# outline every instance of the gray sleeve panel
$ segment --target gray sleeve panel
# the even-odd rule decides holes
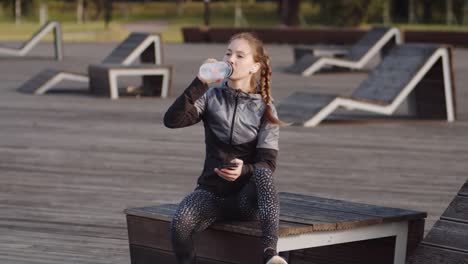
[[[171,128],[179,128],[189,126],[199,122],[201,119],[197,108],[195,107],[194,102],[196,101],[206,93],[208,87],[204,84],[196,77],[192,82],[167,110],[164,116],[164,123],[166,127]]]
[[[265,148],[270,149],[279,150],[278,139],[279,141],[279,125],[272,124],[265,122],[261,127],[259,132],[258,135],[258,139],[257,148]],[[275,106],[271,103],[272,111],[274,116],[277,117],[277,112]]]
[[[209,89],[199,98],[194,102],[194,106],[197,110],[198,113],[200,117],[203,116],[204,113],[206,109],[206,104],[208,96],[208,95],[212,90],[213,89]]]

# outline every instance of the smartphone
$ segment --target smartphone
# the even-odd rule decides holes
[[[219,166],[220,169],[224,168],[233,169],[237,168],[238,166],[237,164],[231,163],[229,164],[224,164]]]

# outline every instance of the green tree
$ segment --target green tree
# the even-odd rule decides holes
[[[291,26],[298,26],[299,24],[299,18],[300,6],[301,0],[277,0],[278,4],[278,14],[280,15],[281,19],[281,23],[282,25]]]
[[[320,19],[322,23],[330,25],[347,26],[355,26],[365,22],[370,4],[372,0],[332,0],[334,1],[326,0],[315,0],[320,6]]]
[[[421,1],[423,8],[423,22],[426,23],[430,23],[432,20],[432,0],[421,0]]]
[[[465,25],[468,25],[468,0],[464,0],[463,7],[463,23],[461,24]]]

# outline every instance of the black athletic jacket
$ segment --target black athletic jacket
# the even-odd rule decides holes
[[[220,196],[228,196],[240,190],[244,184],[248,182],[255,168],[267,168],[274,172],[276,167],[276,159],[278,151],[279,126],[264,122],[262,118],[266,105],[259,94],[249,94],[228,87],[225,81],[220,87],[210,88],[196,77],[188,88],[175,101],[169,108],[164,117],[164,125],[170,128],[179,128],[189,126],[203,120],[205,131],[206,154],[203,172],[198,180],[198,188],[209,190]],[[234,182],[227,181],[217,175],[213,170],[221,165],[227,163],[235,157],[244,161],[241,176]],[[272,105],[275,116],[277,110]]]

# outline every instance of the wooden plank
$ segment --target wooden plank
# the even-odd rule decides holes
[[[393,101],[396,97],[413,78],[415,75],[429,58],[439,47],[438,45],[418,44],[404,44],[393,48],[379,65],[369,73],[369,77],[361,83],[359,87],[353,92],[352,97],[361,98],[373,101],[377,101],[389,103]]]
[[[323,209],[356,214],[365,216],[382,218],[383,222],[387,222],[405,220],[426,218],[427,213],[403,209],[378,206],[360,203],[349,202],[342,200],[330,199],[299,194],[283,192],[279,194],[281,200],[296,202],[312,208]]]
[[[1,214],[0,235],[0,264],[37,263],[51,264],[69,262],[80,264],[130,263],[124,213],[122,209],[178,202],[194,188],[203,164],[203,129],[201,125],[171,131],[163,126],[162,117],[174,98],[166,99],[125,99],[113,102],[84,95],[62,93],[40,96],[18,93],[15,89],[43,68],[65,69],[73,72],[83,70],[90,64],[97,64],[115,47],[116,43],[68,43],[66,50],[68,59],[59,64],[52,60],[43,60],[42,55],[49,51],[51,45],[40,43],[26,59],[0,59],[0,130],[2,134],[0,141],[0,210]],[[468,109],[466,83],[468,83],[468,50],[454,49],[454,70],[457,93],[459,119],[453,123],[433,121],[398,120],[394,122],[328,123],[313,129],[293,126],[281,128],[280,151],[275,179],[278,190],[353,201],[390,207],[407,208],[428,212],[426,232],[431,228],[466,180],[466,161],[468,157]],[[363,73],[331,73],[309,78],[299,78],[278,72],[278,68],[288,65],[292,59],[289,45],[268,45],[268,50],[272,60],[272,93],[277,104],[293,92],[348,94],[367,76]],[[226,44],[195,45],[171,44],[166,47],[168,62],[174,65],[177,77],[173,80],[174,96],[179,95],[193,78],[194,71],[203,59],[225,52]],[[61,88],[69,88],[74,84],[62,83]]]
[[[468,263],[468,254],[450,250],[423,245],[417,248],[414,254],[409,257],[407,264],[429,264],[427,263],[436,264],[461,264]]]
[[[60,71],[52,69],[47,69],[42,71],[37,74],[32,78],[23,83],[22,85],[18,87],[18,91],[28,93],[33,93],[38,89],[40,88],[54,77],[60,73]]]
[[[126,215],[143,217],[167,222],[171,221],[177,205],[171,204],[157,206],[140,208],[134,208],[126,209],[125,211]],[[236,233],[261,237],[261,231],[258,221],[229,221],[227,222],[217,222],[210,227],[211,229]],[[295,234],[299,234],[313,231],[314,227],[309,225],[298,223],[293,223],[282,219],[279,226],[279,236],[285,236]]]
[[[291,122],[295,124],[302,124],[306,121],[311,118],[331,102],[337,97],[336,95],[320,94],[314,94],[302,92],[294,93],[280,103],[277,107],[278,115],[280,119],[286,122]]]
[[[442,62],[442,58],[440,58],[430,70],[426,74],[420,82],[414,89],[414,98],[413,96],[414,111],[413,109],[415,115],[420,118],[433,118],[446,119],[447,117],[445,90]]]
[[[208,229],[196,235],[194,243],[197,255],[205,258],[231,262],[234,263],[252,263],[261,261],[261,247],[260,238],[255,236],[230,233],[227,236],[224,231],[220,231],[212,229]],[[170,222],[131,216],[127,216],[129,235],[129,243],[135,245],[143,246],[168,251],[172,251],[170,232]],[[243,251],[243,255],[238,253]],[[232,250],[234,248],[237,250]]]
[[[140,246],[134,245],[130,245],[131,264],[149,264],[158,263],[173,264],[177,264],[176,258],[173,253],[169,251],[165,251],[157,249]]]
[[[431,230],[425,238],[423,243],[426,244],[456,250],[461,252],[468,253],[468,224],[440,220],[435,223]]]
[[[283,226],[283,232],[290,234],[299,234],[305,231],[317,230],[329,230],[353,228],[367,225],[383,223],[384,219],[375,213],[372,215],[368,214],[364,214],[357,208],[364,208],[368,211],[371,209],[378,212],[379,208],[375,206],[354,204],[341,201],[336,201],[306,196],[282,193],[280,196],[280,220],[287,222],[301,224],[297,230],[292,227],[288,230]],[[145,217],[169,221],[174,213],[177,205],[163,205],[159,206],[131,209],[127,209],[124,213]],[[385,211],[387,218],[385,222],[400,220],[422,218],[425,214],[423,213],[392,208],[381,208],[381,212]],[[232,224],[232,232],[237,232],[237,224]],[[301,225],[310,225],[312,228],[305,228]],[[238,224],[244,228],[245,223],[239,222]],[[231,229],[226,225],[220,229]],[[298,198],[300,203],[293,199]],[[349,210],[345,207],[350,204]],[[292,200],[287,198],[292,196]],[[335,201],[338,205],[334,206]],[[408,218],[407,214],[411,214]],[[220,223],[216,225],[224,225]]]
[[[461,188],[459,192],[459,195],[463,196],[468,197],[468,179]]]
[[[152,220],[137,217],[138,223],[133,223],[133,216],[129,216],[131,220],[129,223],[129,229],[130,243],[137,245],[145,245],[146,247],[157,248],[165,250],[171,250],[170,240],[167,235],[163,234],[159,234],[157,230],[162,230],[163,233],[167,232],[169,222],[164,223],[157,220]],[[367,242],[351,243],[347,243],[337,247],[337,248],[328,249],[341,254],[354,252],[355,253],[358,248],[369,250],[369,245],[372,245],[380,250],[384,249],[390,252],[391,256],[393,253],[393,244],[394,238],[390,238],[390,244],[386,243],[388,245],[383,248],[383,244],[376,243],[378,240],[371,240]],[[316,255],[324,251],[319,247],[318,251],[313,250],[311,251],[316,253],[308,253],[306,257],[300,255],[302,254],[293,253],[295,263],[300,259],[304,261],[306,260],[310,261],[312,258],[321,258]],[[413,236],[415,232],[413,227],[412,229],[410,225],[410,240],[408,247],[414,248],[415,246],[410,242],[414,240]],[[232,235],[233,230],[223,230],[225,231],[229,231],[229,233],[224,233],[223,240],[227,239]],[[348,257],[341,257],[338,259],[348,259]],[[157,223],[162,223],[162,229],[159,228],[160,224]],[[135,228],[139,229],[141,232],[135,231]],[[214,226],[220,226],[223,224],[218,224]],[[208,229],[215,229],[213,226]],[[421,229],[417,231],[421,234]],[[361,243],[367,244],[362,246]],[[376,253],[376,256],[381,255]],[[204,232],[200,235],[203,236]],[[370,258],[370,261],[374,258]],[[258,229],[258,224],[256,228]]]
[[[304,54],[298,61],[284,69],[286,70],[285,71],[289,73],[301,74],[307,69],[317,62],[320,58],[320,57],[315,56],[312,54]]]
[[[435,31],[431,30],[432,31],[418,30],[405,30],[404,38],[406,42],[418,42],[433,43],[448,44],[458,46],[467,46],[467,33],[463,31],[455,31],[439,30]]]
[[[414,251],[420,244],[424,237],[424,235],[425,219],[419,219],[417,220],[410,220],[408,224],[408,228],[407,247],[407,256],[408,256],[412,255]]]
[[[305,205],[301,205],[296,203],[292,203],[288,201],[280,200],[280,219],[284,221],[312,225],[315,231],[329,230],[346,229],[382,223],[383,221],[381,217],[360,215],[359,214],[337,211],[316,208]]]
[[[346,58],[353,61],[359,61],[372,47],[376,45],[378,41],[382,39],[382,37],[392,28],[386,27],[374,27],[366,33],[359,41],[352,46],[349,52],[345,57]]]
[[[111,64],[119,64],[123,62],[138,46],[140,46],[145,39],[150,36],[149,34],[145,33],[131,33],[126,40],[125,40],[110,53],[102,62],[102,63]]]
[[[172,247],[170,235],[170,223],[166,221],[162,221],[132,216],[127,216],[127,226],[129,237],[129,243],[131,244],[143,246],[168,251],[172,251]]]
[[[178,206],[178,204],[162,204],[164,205],[152,206],[137,208],[129,208],[124,210],[124,214],[130,215],[144,217],[158,220],[169,221],[171,220]]]
[[[290,253],[290,259],[289,263],[294,264],[307,264],[311,263],[318,264],[371,264],[376,263],[389,264],[393,263],[394,240],[393,236],[388,238],[374,239],[370,240],[326,246],[292,251]]]
[[[165,251],[144,247],[134,245],[130,245],[130,250],[132,258],[131,260],[131,264],[151,264],[156,263],[173,264],[177,264],[175,257],[172,252]],[[196,261],[197,264],[228,264],[233,262],[223,262],[218,260],[216,261],[199,257],[198,257]]]
[[[441,217],[441,219],[446,220],[448,220],[460,222],[467,224],[468,224],[468,197],[460,196],[456,196],[445,211]]]

